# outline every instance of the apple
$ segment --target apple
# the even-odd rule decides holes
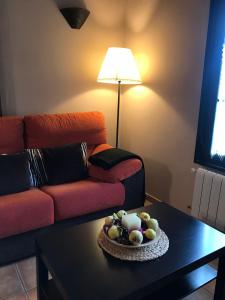
[[[139,215],[139,217],[140,217],[142,221],[146,222],[150,220],[150,215],[149,214],[145,212],[141,212]]]
[[[113,240],[119,237],[120,236],[120,232],[117,226],[113,225],[113,227],[112,225],[108,231],[108,234],[109,238]]]
[[[130,232],[129,236],[129,240],[133,245],[137,246],[141,244],[143,240],[143,236],[141,232],[137,230],[134,230]]]
[[[145,235],[147,239],[152,240],[156,237],[156,233],[155,230],[151,229],[147,229],[144,233],[144,235]]]
[[[152,218],[146,222],[146,224],[149,229],[153,229],[154,231],[158,231],[157,230],[159,227],[158,221],[155,219]]]
[[[110,226],[112,225],[113,221],[113,216],[109,216],[105,218],[105,225]]]
[[[127,212],[125,210],[121,210],[117,212],[117,215],[121,220],[122,216],[127,215]]]

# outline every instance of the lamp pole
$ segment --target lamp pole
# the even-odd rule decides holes
[[[120,105],[120,94],[121,86],[121,82],[119,79],[118,84],[118,96],[117,111],[117,121],[116,136],[116,148],[118,148],[118,144],[119,132],[119,121]]]

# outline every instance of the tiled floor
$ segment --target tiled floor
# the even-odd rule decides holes
[[[0,300],[37,300],[36,281],[36,265],[35,258],[31,258],[26,260],[19,262],[15,264],[0,268]],[[189,296],[184,298],[184,300],[213,300],[214,285],[214,281],[203,288]]]
[[[36,278],[35,274],[36,274],[35,258],[31,258],[5,267],[0,268],[0,300],[37,300],[36,289]]]

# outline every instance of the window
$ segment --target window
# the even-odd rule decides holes
[[[225,44],[223,44],[222,57],[222,63],[220,77],[217,100],[215,117],[214,124],[212,140],[211,151],[211,157],[213,157],[217,155],[222,160],[224,159],[225,155],[225,141],[224,137],[225,129],[225,51]]]
[[[211,0],[209,21],[208,30],[206,49],[204,68],[199,118],[194,162],[225,172],[225,1],[221,0]]]

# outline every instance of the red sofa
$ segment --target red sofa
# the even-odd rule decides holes
[[[95,166],[89,165],[89,178],[80,181],[52,186],[44,186],[40,188],[32,188],[27,191],[8,195],[0,196],[0,265],[6,264],[34,254],[34,243],[36,234],[57,228],[79,223],[106,215],[117,209],[130,209],[143,205],[144,197],[144,174],[141,161],[137,159],[132,159],[122,162],[107,171]],[[88,150],[88,155],[110,148],[106,143],[106,128],[103,114],[99,112],[86,112],[82,113],[75,113],[43,115],[33,115],[22,117],[0,117],[0,154],[21,152],[26,148],[41,148],[52,147],[79,142],[87,142]]]

